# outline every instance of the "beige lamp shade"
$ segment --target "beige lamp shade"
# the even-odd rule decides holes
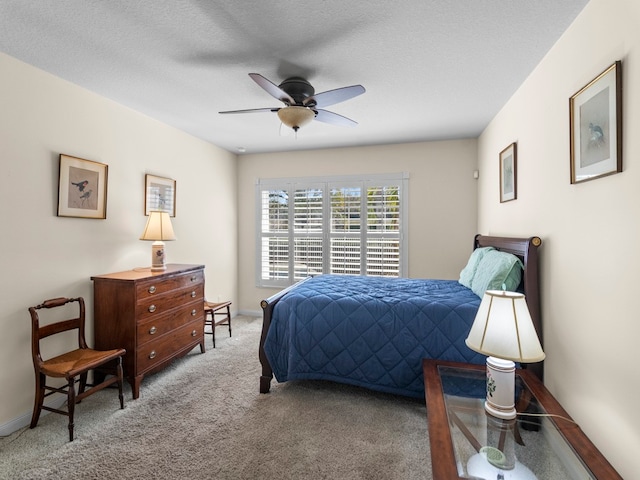
[[[147,223],[140,239],[142,240],[159,241],[167,241],[176,240],[176,238],[172,226],[169,214],[167,212],[151,211]]]
[[[288,106],[278,110],[277,114],[283,124],[291,128],[296,131],[301,127],[311,122],[315,117],[315,112],[308,107],[296,106]]]
[[[516,292],[487,290],[485,293],[466,342],[467,346],[473,350],[486,355],[522,363],[532,363],[542,361],[545,357],[528,309],[524,295]]]

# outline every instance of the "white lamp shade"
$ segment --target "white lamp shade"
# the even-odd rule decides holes
[[[315,112],[308,107],[294,106],[288,106],[278,110],[277,114],[283,124],[297,131],[301,127],[311,122],[315,116]]]
[[[177,240],[176,239],[172,226],[169,214],[167,212],[151,211],[147,223],[140,239],[142,240],[161,241]]]
[[[522,363],[533,363],[543,360],[545,356],[530,315],[524,295],[516,292],[487,290],[485,293],[466,342],[467,346],[473,350],[483,354]]]

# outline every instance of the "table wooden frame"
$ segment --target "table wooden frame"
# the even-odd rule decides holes
[[[484,371],[485,367],[481,365],[472,365],[462,363],[423,359],[423,368],[427,414],[430,443],[433,479],[442,480],[461,479],[458,474],[440,374],[437,368],[442,366],[468,370]],[[573,423],[565,421],[557,421],[550,415],[549,419],[587,467],[596,478],[610,480],[623,479],[589,439],[579,426]],[[561,405],[551,394],[537,377],[527,370],[516,369],[516,373],[522,380],[531,393],[548,414],[571,418]]]

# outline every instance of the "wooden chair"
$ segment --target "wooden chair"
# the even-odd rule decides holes
[[[34,428],[37,424],[41,411],[45,410],[69,416],[69,440],[73,442],[74,416],[75,403],[80,403],[82,399],[110,385],[117,383],[119,392],[120,408],[124,408],[122,357],[126,352],[123,348],[106,351],[99,351],[88,348],[85,339],[85,304],[82,297],[76,298],[60,298],[50,299],[37,306],[29,308],[32,324],[32,353],[36,384],[34,408],[30,428]],[[41,355],[40,341],[49,336],[76,329],[78,330],[78,349],[44,360]],[[59,307],[77,301],[79,309],[78,317],[41,326],[37,310]],[[44,405],[44,399],[55,393],[67,394],[67,411],[61,410]],[[114,374],[97,385],[86,384],[88,371],[100,367]],[[67,386],[56,387],[46,384],[46,376],[67,379]],[[79,390],[76,396],[75,385],[79,381]],[[86,386],[91,387],[85,391]]]
[[[213,338],[213,346],[215,349],[215,330],[216,326],[228,326],[230,338],[232,335],[230,309],[231,301],[226,301],[218,303],[208,302],[205,300],[204,304],[205,318],[205,327],[210,324],[211,328],[211,332],[204,331],[207,334],[211,334]],[[223,317],[216,321],[216,316]]]

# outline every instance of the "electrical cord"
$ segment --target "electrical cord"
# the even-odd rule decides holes
[[[522,413],[517,413],[517,416],[522,417],[526,416],[539,417],[552,417],[561,419],[571,423],[577,426],[578,426],[578,423],[571,419],[567,417],[561,415],[544,413],[544,414],[537,413],[533,413],[521,412]]]

